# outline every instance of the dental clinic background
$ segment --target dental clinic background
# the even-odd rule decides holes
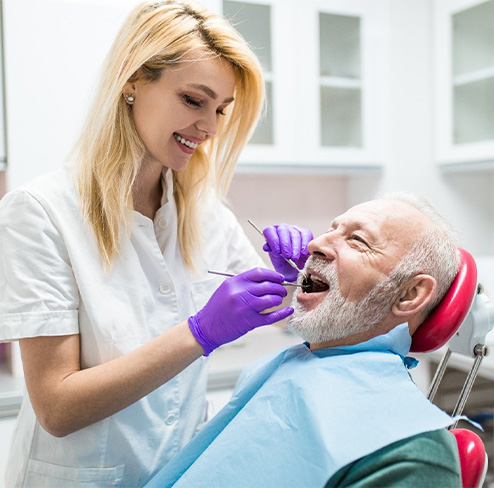
[[[251,44],[263,65],[268,96],[268,110],[239,164],[229,192],[229,203],[253,243],[261,250],[263,242],[246,220],[251,219],[260,227],[281,222],[300,224],[318,235],[326,230],[332,218],[355,204],[392,190],[409,190],[425,196],[460,233],[462,245],[476,257],[480,279],[490,297],[494,295],[494,28],[494,0],[201,0],[203,4],[225,14]],[[100,66],[123,19],[138,2],[129,0],[5,0],[0,2],[2,17],[2,94],[0,106],[0,196],[37,175],[58,167],[68,156],[85,116]],[[241,368],[266,352],[299,341],[281,326],[257,329],[244,338],[215,352],[209,386],[211,403],[216,410],[226,401]],[[3,470],[24,384],[17,345],[0,345],[0,488],[3,484]],[[472,396],[472,410],[494,411],[492,384],[494,359],[486,358]],[[413,377],[425,392],[431,378],[430,367],[439,361],[435,353],[423,358]],[[492,451],[492,438],[485,440],[489,455]]]

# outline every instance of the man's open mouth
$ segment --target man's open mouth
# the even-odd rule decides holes
[[[308,273],[302,282],[302,288],[303,292],[308,293],[314,293],[327,291],[329,289],[329,285],[320,279]]]

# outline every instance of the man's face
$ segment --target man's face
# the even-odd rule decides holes
[[[288,319],[291,330],[313,345],[320,345],[333,341],[338,341],[352,336],[356,339],[360,339],[362,335],[377,327],[386,316],[398,292],[399,284],[394,283],[392,279],[388,277],[375,285],[366,297],[357,302],[353,302],[341,296],[336,270],[328,265],[324,259],[314,256],[310,256],[307,267],[315,272],[319,278],[324,280],[329,286],[322,303],[310,310],[306,310],[295,295],[292,301],[294,312]]]
[[[311,292],[299,291],[294,298],[295,312],[289,321],[292,329],[313,343],[319,333],[318,343],[348,337],[373,328],[389,314],[398,289],[388,278],[389,274],[407,253],[414,238],[425,230],[427,219],[421,212],[401,201],[376,200],[356,206],[334,220],[329,230],[308,244],[312,257],[306,264],[305,271],[310,276]],[[309,339],[302,332],[315,327],[319,331]]]

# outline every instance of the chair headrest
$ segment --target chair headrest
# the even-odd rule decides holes
[[[412,336],[412,343],[410,352],[419,353],[426,353],[437,349],[444,345],[454,334],[459,328],[468,314],[476,292],[477,286],[477,268],[473,256],[463,249],[459,248],[460,264],[458,273],[446,294],[441,301],[425,321],[420,326]]]

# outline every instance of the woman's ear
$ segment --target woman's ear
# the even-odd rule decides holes
[[[431,301],[434,296],[436,288],[436,281],[432,276],[425,274],[419,274],[409,279],[402,287],[400,293],[392,306],[392,312],[398,316],[407,318],[407,320],[424,309]]]
[[[136,82],[140,80],[142,76],[142,69],[140,68],[129,78],[124,87],[123,92],[124,95],[130,93],[135,93],[136,87]]]

